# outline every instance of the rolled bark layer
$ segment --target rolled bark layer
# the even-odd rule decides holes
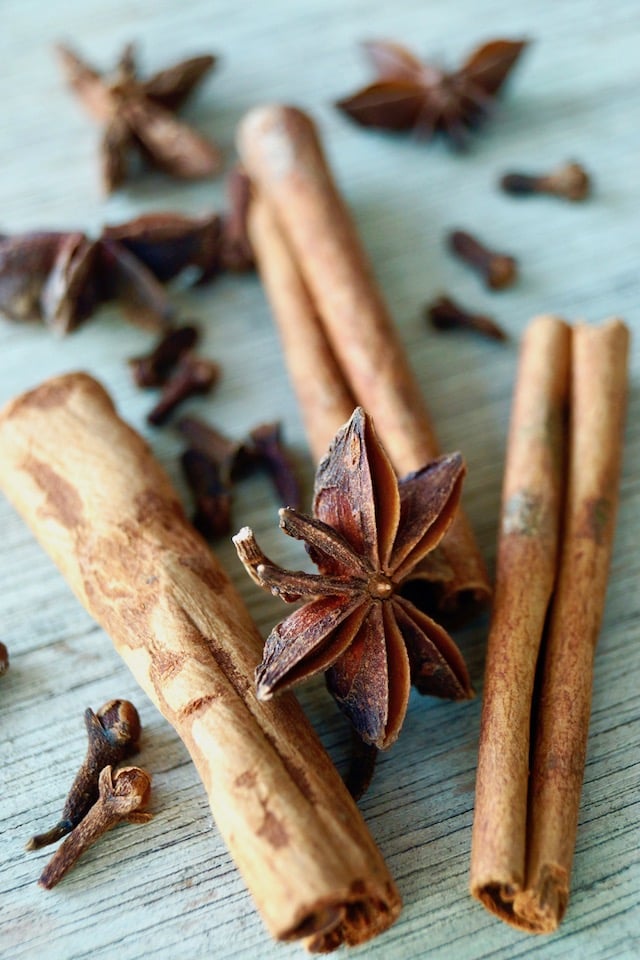
[[[334,181],[312,120],[295,107],[265,106],[249,111],[239,128],[238,149],[257,192],[271,209],[308,293],[316,325],[320,323],[348,391],[373,417],[379,437],[400,477],[422,467],[441,453],[422,393],[372,271],[354,223]],[[441,546],[449,568],[449,578],[440,582],[440,603],[447,608],[486,602],[491,594],[487,573],[469,524],[460,510]],[[269,250],[263,247],[261,267],[269,256]]]
[[[614,318],[598,328],[579,324],[571,328],[549,317],[535,320],[524,339],[508,445],[496,584],[496,600],[489,639],[472,846],[471,893],[506,921],[530,933],[552,932],[559,924],[567,907],[587,746],[595,649],[602,619],[616,518],[627,387],[628,329]],[[562,410],[565,398],[569,409],[568,454],[563,467]]]
[[[185,742],[206,789],[213,815],[272,936],[285,941],[304,937],[310,950],[324,951],[366,940],[387,928],[399,914],[400,898],[383,860],[349,794],[294,698],[288,694],[266,704],[256,701],[253,679],[263,644],[238,594],[208,547],[186,520],[174,489],[142,438],[120,419],[103,387],[82,372],[54,378],[13,401],[0,414],[0,485],[64,575],[81,602],[106,631],[138,682]]]

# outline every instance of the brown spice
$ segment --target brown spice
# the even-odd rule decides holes
[[[452,520],[459,501],[464,467],[459,453],[443,457],[398,482],[390,462],[377,439],[371,419],[358,407],[349,422],[338,432],[316,475],[313,518],[284,507],[280,512],[280,526],[287,535],[306,542],[310,556],[319,569],[319,575],[287,571],[272,563],[260,550],[250,529],[245,527],[233,538],[240,558],[254,582],[290,603],[304,598],[306,603],[274,628],[266,642],[263,659],[256,672],[258,698],[263,699],[325,670],[328,688],[363,740],[383,749],[395,742],[404,721],[411,681],[423,692],[459,700],[471,696],[471,687],[463,658],[446,631],[399,594],[400,588],[416,566],[438,544]]]
[[[7,648],[4,643],[0,642],[0,676],[8,670],[9,666],[9,656]]]
[[[180,456],[183,473],[195,500],[195,512],[192,519],[193,525],[205,538],[215,538],[227,535],[231,529],[231,490],[222,482],[217,465],[201,451],[194,449],[188,449]]]
[[[507,334],[491,317],[481,314],[472,313],[463,308],[449,297],[441,296],[431,303],[426,309],[426,314],[434,328],[442,330],[468,329],[494,340],[503,341],[507,339]]]
[[[591,188],[591,179],[588,173],[579,163],[569,162],[546,174],[507,173],[500,179],[500,186],[504,191],[515,196],[526,196],[536,194],[549,194],[563,198],[573,202],[580,202],[588,198]]]
[[[128,361],[136,385],[140,387],[155,387],[163,384],[172,370],[178,362],[183,353],[192,349],[196,344],[199,334],[198,329],[192,325],[185,325],[174,329],[161,338],[154,348],[147,354],[132,358]]]
[[[191,179],[209,176],[217,172],[221,164],[221,157],[217,148],[186,124],[177,120],[174,114],[215,63],[215,58],[209,55],[195,57],[178,63],[142,81],[138,78],[133,45],[126,46],[112,74],[100,74],[68,46],[58,44],[57,51],[69,85],[91,115],[104,126],[102,145],[102,177],[105,190],[110,193],[121,185],[130,173],[129,154],[134,150],[152,165],[175,177]]]
[[[147,416],[147,422],[154,426],[159,426],[166,422],[179,404],[192,395],[207,393],[213,387],[220,377],[221,371],[220,367],[217,363],[189,352],[182,355],[175,366],[171,375],[165,382],[160,399]]]
[[[457,71],[447,72],[432,64],[423,62],[401,44],[385,41],[363,43],[364,50],[377,72],[376,81],[353,95],[338,102],[336,106],[361,125],[397,131],[408,129],[429,140],[434,134],[441,134],[458,150],[466,146],[470,134],[491,115],[496,99],[509,74],[526,46],[524,41],[495,40],[478,47]]]
[[[87,753],[70,790],[60,820],[51,830],[31,838],[26,845],[26,850],[34,850],[54,842],[72,830],[83,818],[98,797],[98,781],[101,770],[108,765],[115,766],[136,752],[141,730],[139,715],[134,705],[128,701],[119,699],[106,702],[95,714],[89,707],[85,712],[84,718],[88,739]]]
[[[374,938],[393,923],[402,907],[398,891],[359,811],[293,695],[285,694],[269,703],[257,703],[252,682],[262,646],[256,626],[217,558],[183,515],[176,492],[142,438],[120,418],[104,389],[87,375],[77,373],[54,379],[15,399],[0,412],[0,485],[60,568],[75,593],[108,634],[140,684],[184,741],[205,787],[216,824],[244,878],[270,933],[279,940],[304,939],[313,950],[328,950]],[[35,464],[48,464],[52,482],[65,486],[77,504],[76,519],[71,521],[51,509],[54,486],[42,486]],[[275,849],[262,828],[267,812],[271,823],[277,819],[289,842]]]
[[[101,770],[98,783],[98,798],[86,815],[72,831],[55,853],[40,876],[39,883],[45,889],[52,889],[73,866],[81,855],[106,832],[121,822],[146,823],[152,819],[152,814],[142,811],[149,801],[151,778],[147,772],[137,767],[124,767],[114,772],[109,764]]]
[[[597,328],[578,323],[571,330],[557,318],[544,317],[534,321],[525,339],[517,385],[508,448],[494,609],[488,651],[472,845],[471,892],[492,912],[521,929],[535,934],[555,931],[567,907],[586,753],[595,649],[602,619],[615,525],[627,389],[628,329],[616,318]],[[563,426],[563,403],[568,397],[569,429]]]
[[[140,216],[130,221],[104,227],[100,235],[102,239],[114,241],[125,248],[161,282],[166,283],[189,269],[197,271],[197,281],[201,283],[214,277],[220,269],[222,234],[222,218],[216,213],[193,217],[171,212],[159,212]]]
[[[491,290],[500,290],[512,285],[517,277],[517,262],[512,256],[496,252],[488,248],[475,237],[468,232],[457,230],[449,234],[448,241],[451,251],[477,271]]]

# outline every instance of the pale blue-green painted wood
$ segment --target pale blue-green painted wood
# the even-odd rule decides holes
[[[637,334],[639,324],[640,8],[635,1],[514,4],[504,0],[371,3],[360,0],[255,3],[98,0],[4,0],[1,6],[0,232],[69,225],[88,230],[151,209],[202,211],[222,204],[222,182],[185,185],[149,176],[106,201],[99,194],[95,161],[97,132],[65,90],[50,50],[54,39],[68,38],[100,66],[111,64],[123,41],[138,39],[144,67],[153,70],[180,56],[210,50],[222,55],[221,65],[186,112],[192,120],[219,140],[231,160],[235,125],[248,106],[268,99],[294,102],[313,112],[415,366],[446,448],[462,448],[469,462],[466,504],[489,562],[493,564],[502,464],[519,335],[532,315],[549,310],[594,321],[619,313]],[[115,958],[294,957],[300,948],[271,944],[211,820],[203,789],[181,743],[143,695],[111,647],[5,501],[0,499],[0,637],[11,650],[11,670],[0,682],[0,958]],[[638,573],[640,357],[637,336],[632,347],[632,386],[619,523],[606,614],[597,656],[591,731],[570,908],[558,935],[535,940],[501,925],[467,896],[467,879],[480,701],[455,706],[414,698],[399,744],[385,758],[362,808],[400,886],[406,907],[395,928],[357,954],[384,960],[476,960],[633,958],[640,954],[639,781],[640,643]],[[533,40],[493,123],[467,156],[358,129],[333,110],[331,101],[363,84],[368,75],[356,42],[369,37],[392,37],[454,63],[479,41],[497,35]],[[130,697],[140,706],[145,732],[140,762],[154,774],[154,820],[148,826],[121,828],[107,836],[56,891],[46,894],[35,883],[47,853],[26,855],[24,840],[55,819],[84,748],[81,712],[114,696]],[[229,279],[200,291],[177,294],[185,313],[207,324],[206,349],[224,364],[225,378],[215,395],[191,406],[235,434],[261,419],[280,416],[310,484],[302,430],[259,284],[254,278]],[[41,328],[0,323],[0,402],[54,373],[84,367],[104,380],[127,418],[142,431],[149,398],[132,387],[124,360],[149,342],[112,310],[64,341],[55,341]],[[581,207],[544,199],[518,202],[497,193],[495,179],[508,167],[544,169],[572,156],[585,161],[596,179],[593,200]],[[443,235],[452,226],[472,227],[521,260],[522,280],[509,292],[488,295],[444,250]],[[421,317],[422,304],[443,289],[496,316],[513,335],[506,346],[428,332]],[[253,524],[268,551],[283,562],[299,563],[299,552],[275,531],[275,505],[264,483],[257,478],[237,493],[236,522]],[[340,762],[348,746],[345,726],[316,681],[301,696],[332,755]],[[217,547],[264,632],[282,614],[278,602],[258,592],[242,574],[229,544]],[[485,621],[459,637],[481,694]],[[154,448],[180,484],[175,460],[180,447],[170,428],[150,436]]]

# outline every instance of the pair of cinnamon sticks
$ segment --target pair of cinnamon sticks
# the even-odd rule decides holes
[[[568,901],[589,723],[594,654],[602,617],[615,525],[627,386],[628,329],[616,318],[597,328],[578,323],[573,329],[557,317],[542,316],[531,323],[522,346],[507,451],[493,614],[488,648],[472,846],[471,892],[492,912],[525,932],[552,932],[560,923]]]
[[[349,419],[355,406],[360,405],[373,417],[378,435],[399,477],[419,469],[441,453],[419,384],[411,368],[407,356],[376,281],[352,219],[334,181],[312,120],[299,109],[285,106],[266,106],[251,110],[239,127],[238,150],[253,187],[248,227],[258,266],[269,299],[314,458],[321,459],[338,428]],[[433,584],[440,610],[466,612],[487,602],[491,593],[486,569],[467,518],[460,510],[442,542],[437,560],[432,555],[419,576]]]

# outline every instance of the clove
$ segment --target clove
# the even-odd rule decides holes
[[[517,276],[517,263],[515,259],[508,255],[495,252],[486,247],[477,239],[467,232],[456,230],[449,234],[449,247],[457,256],[475,269],[482,277],[489,288],[496,290],[510,286],[515,280]]]
[[[260,424],[249,433],[250,444],[250,452],[257,461],[264,466],[271,477],[282,506],[288,506],[297,509],[300,503],[300,489],[291,460],[282,442],[282,431],[280,422]]]
[[[198,394],[207,393],[220,377],[220,366],[214,362],[189,352],[181,356],[173,372],[165,384],[160,400],[147,416],[147,421],[152,425],[157,426],[163,424],[168,419],[179,404],[189,397]]]
[[[426,307],[426,314],[433,326],[438,330],[469,329],[491,339],[503,341],[507,339],[507,333],[489,316],[469,312],[447,296],[442,296]]]
[[[108,765],[114,766],[136,752],[141,730],[139,715],[133,704],[126,700],[109,700],[95,714],[90,708],[85,711],[84,718],[88,739],[88,747],[85,759],[76,776],[64,806],[61,819],[51,830],[31,838],[26,845],[26,850],[34,850],[55,842],[75,828],[86,815],[98,797],[98,782],[101,771]]]
[[[46,889],[50,889],[58,883],[87,849],[103,834],[120,822],[147,823],[153,816],[141,810],[148,804],[151,784],[151,778],[147,772],[137,767],[124,767],[114,773],[108,764],[100,773],[98,785],[98,798],[82,820],[71,832],[52,857],[39,878],[39,884]]]
[[[518,173],[507,173],[500,179],[500,186],[505,192],[517,196],[523,196],[537,194],[551,194],[568,200],[572,202],[581,202],[589,195],[591,187],[591,179],[586,171],[579,163],[569,162],[559,167],[547,174],[537,175]]]
[[[199,335],[198,329],[192,325],[185,325],[174,329],[161,338],[154,348],[147,354],[131,358],[128,362],[135,382],[140,387],[151,387],[163,385],[171,371],[178,362],[182,354],[194,347]]]
[[[190,448],[200,452],[216,465],[221,483],[228,488],[237,477],[248,470],[253,461],[245,440],[234,440],[228,437],[216,428],[196,417],[187,416],[180,419],[177,424],[178,430],[189,443]]]
[[[222,482],[217,464],[198,449],[188,449],[182,454],[181,463],[185,478],[194,496],[196,509],[192,521],[195,528],[206,538],[215,538],[229,534],[231,530],[231,490]]]

